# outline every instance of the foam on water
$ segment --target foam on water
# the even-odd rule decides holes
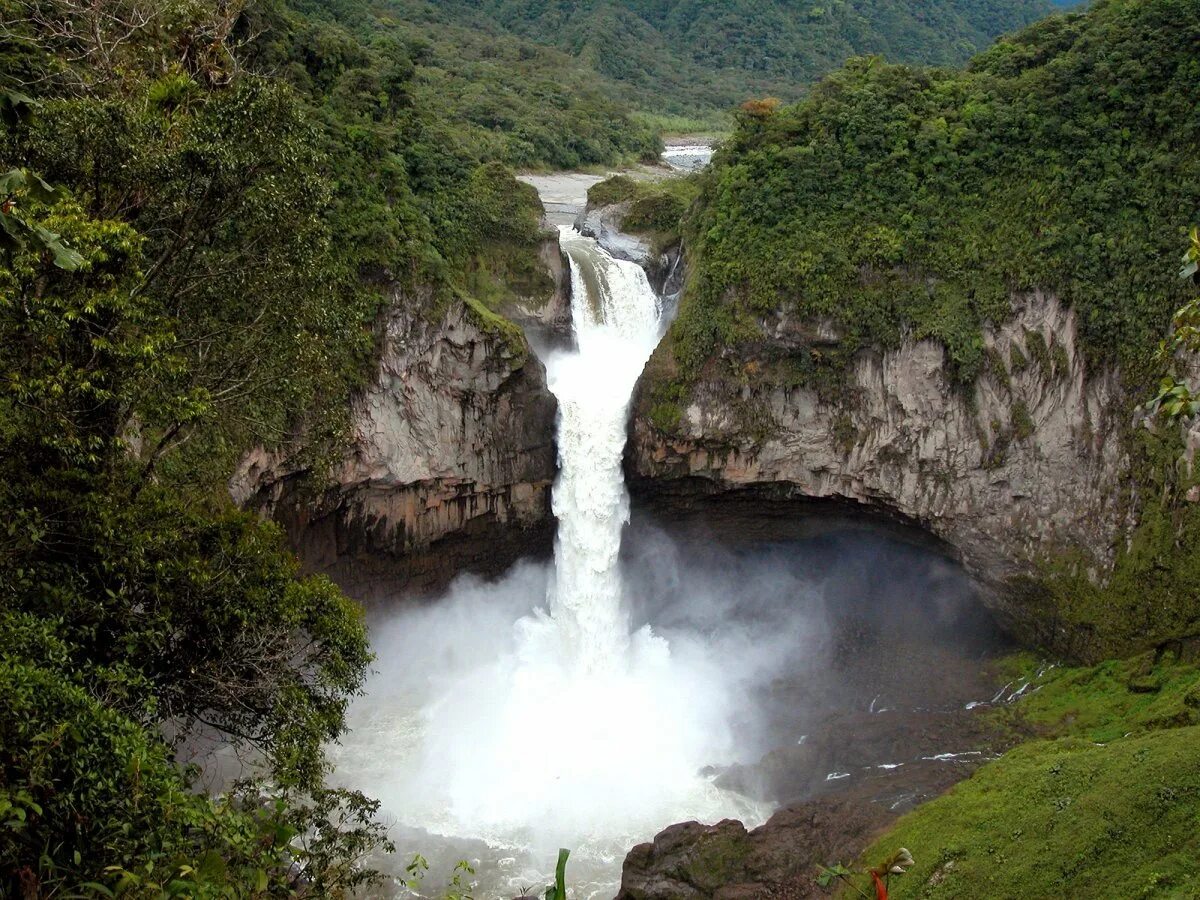
[[[576,351],[552,353],[545,361],[550,388],[559,400],[559,472],[552,498],[558,527],[552,572],[525,566],[495,585],[461,586],[447,609],[463,609],[461,627],[440,620],[444,635],[411,617],[401,630],[375,635],[376,649],[388,655],[366,698],[351,710],[351,732],[334,754],[340,780],[379,798],[394,821],[439,835],[482,839],[493,847],[519,852],[527,863],[508,879],[511,885],[549,872],[557,846],[573,848],[573,878],[592,882],[594,895],[612,894],[624,851],[672,822],[740,817],[753,825],[767,810],[716,787],[700,771],[733,753],[729,696],[719,669],[699,647],[673,649],[647,627],[633,632],[619,562],[622,531],[630,515],[621,466],[632,390],[663,332],[663,309],[640,266],[613,258],[592,240],[563,227],[561,244],[571,260]],[[404,670],[404,661],[420,658],[429,669],[419,679]]]

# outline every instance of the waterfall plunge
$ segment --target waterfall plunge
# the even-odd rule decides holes
[[[548,606],[561,638],[561,649],[581,672],[599,673],[628,663],[630,627],[622,602],[622,587],[618,559],[623,528],[629,517],[629,503],[621,467],[630,397],[644,366],[661,337],[662,307],[639,265],[613,259],[591,240],[564,228],[561,242],[570,259],[573,291],[572,309],[578,352],[556,354],[547,361],[549,385],[559,402],[559,474],[553,493],[553,508],[558,522],[554,579]]]
[[[470,740],[440,740],[431,745],[440,761],[451,761],[447,784],[456,833],[576,847],[615,838],[608,852],[619,851],[675,820],[728,814],[729,798],[697,774],[727,751],[722,702],[703,687],[720,682],[715,673],[677,667],[666,642],[646,628],[632,634],[623,596],[618,554],[630,507],[621,468],[631,395],[645,364],[662,335],[662,307],[639,265],[614,259],[590,239],[564,228],[561,243],[570,258],[577,351],[553,353],[546,361],[549,384],[560,404],[558,440],[560,469],[552,500],[559,527],[546,607],[517,621],[514,652],[461,693],[481,715]]]
[[[631,394],[663,331],[662,307],[639,266],[615,259],[590,239],[563,227],[562,246],[570,257],[577,351],[552,353],[545,361],[550,388],[559,400],[559,473],[552,499],[558,525],[553,572],[522,565],[496,584],[463,583],[436,608],[412,613],[374,634],[382,670],[366,698],[351,711],[352,733],[332,754],[341,780],[381,799],[384,812],[402,824],[453,838],[478,838],[525,861],[510,883],[533,882],[548,872],[558,846],[573,848],[572,881],[593,884],[582,896],[612,896],[614,875],[626,850],[672,822],[740,817],[750,823],[764,819],[764,808],[714,787],[699,770],[732,756],[731,712],[737,706],[719,660],[700,641],[674,651],[647,627],[632,633],[619,564],[622,531],[630,512],[621,466]],[[545,607],[518,612],[534,590],[544,590]]]

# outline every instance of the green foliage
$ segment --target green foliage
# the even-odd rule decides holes
[[[1200,226],[1193,226],[1191,230],[1189,247],[1183,258],[1183,264],[1180,271],[1180,277],[1184,279],[1195,279],[1200,270]]]
[[[1146,407],[1171,422],[1200,414],[1200,401],[1178,371],[1186,365],[1186,358],[1200,351],[1200,295],[1193,297],[1175,312],[1171,333],[1160,345],[1158,360],[1167,373],[1160,382],[1158,392]],[[1200,227],[1194,226],[1189,234],[1190,244],[1184,255],[1179,277],[1189,283],[1200,284]]]
[[[1041,737],[1011,751],[941,797],[900,820],[863,858],[870,859],[898,841],[912,847],[920,861],[904,884],[893,886],[890,896],[950,897],[977,893],[1014,898],[1086,894],[1101,896],[1191,896],[1198,888],[1194,858],[1200,849],[1193,824],[1200,811],[1200,665],[1180,658],[1178,649],[1082,668],[1048,667],[1026,653],[1008,660],[1006,668],[1020,699],[989,714],[1023,734],[1033,731]]]
[[[892,877],[902,875],[915,864],[911,854],[906,848],[902,848],[878,865],[867,869],[864,874],[868,877],[868,887],[876,892],[876,897],[886,900]],[[838,882],[851,887],[861,896],[868,897],[867,892],[855,885],[855,871],[839,863],[829,867],[819,866],[820,874],[816,880],[819,886],[827,888]]]
[[[1021,400],[1013,402],[1011,415],[1013,439],[1019,441],[1024,440],[1032,436],[1035,430],[1035,425],[1026,403]]]
[[[566,881],[566,867],[570,852],[566,849],[560,849],[556,866],[555,883],[546,889],[544,896],[546,900],[567,900]]]
[[[372,872],[352,866],[365,851],[380,844],[380,830],[370,821],[378,805],[350,792],[318,790],[307,795],[276,789],[268,797],[261,786],[246,782],[227,796],[212,800],[190,789],[190,774],[173,763],[170,748],[143,724],[155,701],[140,695],[149,682],[120,664],[77,671],[74,658],[80,649],[63,640],[65,620],[48,620],[24,613],[0,612],[0,632],[6,649],[0,657],[0,690],[7,700],[0,710],[0,891],[47,897],[61,891],[89,896],[226,897],[233,891],[291,897],[307,883],[332,895],[372,880]],[[127,714],[116,707],[131,704]]]
[[[71,272],[77,269],[85,262],[80,255],[63,244],[59,235],[36,223],[28,221],[21,213],[20,208],[25,197],[40,203],[52,202],[57,196],[57,191],[36,175],[24,169],[16,169],[0,175],[0,251],[9,259],[13,252],[24,250],[31,242],[35,249],[50,255],[57,267]]]
[[[569,56],[507,34],[497,34],[491,21],[450,11],[448,4],[413,0],[389,0],[379,3],[351,0],[330,3],[296,0],[290,5],[306,17],[291,19],[286,29],[296,37],[281,63],[288,77],[305,91],[357,96],[360,107],[386,108],[390,105],[407,107],[408,125],[421,129],[425,152],[463,154],[478,160],[497,160],[513,166],[567,168],[657,156],[661,146],[656,131],[613,98],[612,85]]]
[[[1018,703],[998,709],[994,714],[1048,737],[1075,736],[1104,744],[1128,735],[1168,728],[1200,725],[1200,666],[1194,661],[1182,661],[1177,651],[1147,653],[1130,659],[1109,660],[1092,667],[1048,667],[1026,653],[1011,660],[1013,691],[1024,688]]]
[[[628,202],[628,209],[622,221],[622,229],[630,233],[649,236],[657,247],[665,248],[680,241],[684,216],[700,192],[699,178],[695,175],[657,179],[637,179],[619,174],[595,185],[588,192],[588,204],[597,207]]]
[[[721,352],[737,366],[758,349],[754,332],[730,347],[735,333],[715,326],[718,310],[728,309],[727,320],[788,310],[805,319],[829,318],[843,336],[836,347],[821,353],[813,367],[841,374],[858,349],[894,346],[907,331],[942,342],[958,380],[968,384],[985,365],[980,326],[1009,317],[1012,292],[1051,290],[1076,309],[1088,364],[1119,362],[1130,385],[1145,384],[1154,350],[1184,287],[1160,261],[1176,252],[1181,231],[1200,205],[1200,155],[1186,151],[1200,140],[1192,99],[1199,72],[1194,48],[1200,26],[1192,0],[1109,0],[1082,14],[1051,18],[998,43],[961,72],[886,65],[874,58],[855,60],[816,87],[808,100],[763,118],[746,117],[716,158],[687,231],[693,276],[670,341],[685,381]]]
[[[1036,0],[1014,0],[1002,3],[956,0],[919,3],[914,0],[847,0],[825,4],[779,0],[592,0],[567,4],[515,0],[440,0],[438,10],[440,18],[490,30],[495,34],[513,34],[565,50],[609,80],[616,94],[637,107],[656,113],[709,117],[714,109],[724,112],[752,96],[775,95],[795,99],[808,85],[852,56],[877,52],[905,62],[943,64],[960,62],[1001,33],[1025,24],[1050,11],[1050,5]]]

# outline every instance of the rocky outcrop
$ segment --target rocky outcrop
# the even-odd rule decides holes
[[[419,311],[431,308],[430,298],[397,297],[393,298],[376,380],[353,404],[351,441],[342,463],[334,470],[333,487],[314,499],[300,492],[298,474],[280,471],[278,461],[260,450],[246,458],[231,486],[236,501],[269,511],[284,525],[307,569],[331,574],[351,595],[366,600],[436,587],[461,569],[497,573],[521,554],[550,547],[551,533],[549,494],[555,471],[554,430],[557,404],[545,385],[545,371],[514,324],[455,300],[435,321]]]
[[[625,858],[619,900],[799,900],[825,894],[816,882],[816,866],[853,858],[869,840],[873,832],[890,819],[884,806],[869,803],[823,799],[800,804],[776,813],[764,826],[748,832],[741,822],[726,820],[710,827],[693,821],[671,826],[657,835],[652,842],[635,847]]]
[[[500,313],[512,322],[521,326],[533,342],[545,346],[569,345],[573,337],[571,311],[571,281],[569,263],[558,239],[556,229],[547,221],[543,220],[543,229],[548,236],[541,243],[538,250],[534,277],[526,279],[509,278],[507,286],[513,295],[501,306]]]
[[[1052,623],[1034,619],[1010,587],[1037,572],[1038,561],[1059,548],[1085,549],[1099,577],[1111,562],[1128,515],[1127,461],[1119,433],[1130,425],[1116,372],[1090,370],[1080,351],[1075,316],[1051,295],[1036,292],[1014,297],[1012,319],[984,332],[988,366],[967,390],[954,383],[943,347],[933,341],[905,340],[895,351],[859,353],[849,374],[849,389],[837,403],[823,399],[814,390],[752,373],[736,388],[726,379],[700,379],[678,405],[678,421],[659,429],[652,408],[653,382],[641,388],[628,460],[635,480],[683,479],[707,492],[771,486],[776,496],[849,501],[923,526],[951,546],[966,568],[992,589],[989,600],[1014,628],[1033,640],[1053,644]],[[839,336],[827,325],[799,322],[779,315],[760,322],[764,341],[776,350],[836,342]]]
[[[593,238],[615,258],[637,263],[646,271],[649,282],[658,294],[669,301],[677,299],[682,289],[684,272],[682,246],[677,243],[660,252],[656,251],[651,241],[645,236],[629,233],[623,230],[625,220],[630,211],[631,200],[602,206],[589,204],[580,212],[575,222],[575,228],[582,234]]]

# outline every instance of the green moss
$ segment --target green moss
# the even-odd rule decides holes
[[[860,435],[849,414],[844,412],[837,415],[832,424],[832,433],[834,444],[847,456],[858,442]]]
[[[1021,698],[989,713],[1001,730],[1041,736],[991,763],[949,793],[905,817],[864,854],[865,863],[879,859],[904,845],[918,862],[908,875],[891,881],[892,898],[977,896],[1019,898],[1094,896],[1194,896],[1200,889],[1195,866],[1188,860],[1200,847],[1194,823],[1200,812],[1200,662],[1180,659],[1179,649],[1082,668],[1049,667],[1032,654],[1014,654],[995,667]]]
[[[1027,405],[1023,400],[1018,400],[1013,403],[1012,410],[1012,438],[1018,441],[1022,441],[1032,436],[1035,430],[1035,425]]]
[[[642,406],[641,414],[648,418],[654,427],[667,434],[675,433],[683,419],[683,410],[688,391],[688,387],[674,376],[673,359],[669,353],[659,353],[652,357],[647,367],[646,389],[638,395],[638,403]]]
[[[682,417],[682,411],[677,404],[669,402],[660,402],[653,405],[650,410],[649,417],[652,425],[661,431],[668,433],[674,432],[678,427]]]
[[[993,345],[986,348],[987,370],[998,384],[1005,390],[1011,390],[1011,378],[1002,355],[996,347]]]
[[[1176,652],[1149,653],[1129,659],[1107,661],[1092,667],[1048,667],[1029,655],[1018,656],[1008,677],[1014,690],[1025,687],[1020,700],[1015,704],[997,709],[993,714],[999,722],[1031,727],[1039,734],[1050,737],[1073,736],[1104,743],[1129,735],[1167,728],[1200,725],[1200,664],[1193,660],[1181,661]]]
[[[991,470],[1001,467],[1007,459],[1007,452],[1012,439],[1012,432],[1008,429],[998,420],[991,420],[990,427],[992,437],[989,442],[987,438],[987,430],[983,431],[981,442],[985,447],[985,451],[981,464],[984,469]]]
[[[1053,373],[1053,364],[1049,348],[1045,337],[1039,332],[1025,329],[1025,345],[1029,358],[1038,368],[1043,377],[1050,378]]]
[[[1195,482],[1177,464],[1183,445],[1177,433],[1156,434],[1143,430],[1132,435],[1132,471],[1126,487],[1136,493],[1140,507],[1136,526],[1118,548],[1110,574],[1089,548],[1057,547],[1047,540],[1040,549],[1039,577],[1013,586],[1023,613],[1033,625],[1031,639],[1078,660],[1093,661],[1133,653],[1200,634],[1200,505],[1180,499]],[[1132,502],[1118,496],[1113,503]]]
[[[1195,864],[1200,845],[1200,726],[1156,732],[1101,745],[1077,738],[1033,742],[1013,750],[943,796],[904,817],[864,854],[865,862],[885,857],[903,845],[912,852],[917,864],[907,875],[890,880],[892,898],[988,897],[993,898],[1102,897],[1183,897],[1200,893],[1200,873]]]
[[[1028,358],[1017,342],[1013,341],[1010,345],[1009,353],[1011,370],[1013,374],[1018,374],[1028,368],[1029,362]]]
[[[1064,377],[1069,373],[1070,367],[1070,361],[1066,350],[1060,342],[1054,340],[1050,350],[1054,376],[1060,378]]]
[[[471,317],[482,330],[500,339],[506,347],[514,366],[520,366],[528,356],[529,348],[522,329],[517,325],[491,309],[483,302],[469,294],[463,293],[461,297]]]

